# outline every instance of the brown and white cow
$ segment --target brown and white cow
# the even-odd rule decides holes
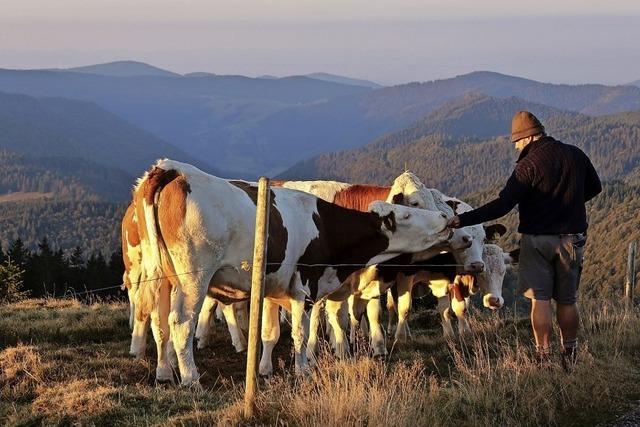
[[[257,188],[246,182],[231,182],[209,175],[190,165],[165,159],[160,161],[139,180],[135,193],[135,202],[143,252],[142,261],[146,277],[169,277],[171,288],[163,288],[160,282],[144,282],[147,291],[141,293],[153,307],[152,323],[159,331],[157,378],[161,380],[171,379],[171,370],[166,359],[166,338],[172,337],[177,356],[182,385],[198,383],[198,372],[193,359],[193,339],[196,321],[210,283],[216,298],[224,302],[247,300],[250,287],[250,273],[240,267],[252,260]],[[291,310],[296,372],[303,372],[306,366],[305,300],[318,300],[337,290],[347,276],[357,268],[335,268],[327,265],[378,263],[402,253],[420,252],[447,241],[452,233],[446,226],[446,217],[443,213],[378,202],[371,203],[367,213],[339,207],[307,193],[280,188],[272,188],[271,198],[262,340],[265,347],[260,365],[260,374],[272,373],[271,352],[279,336],[278,307],[285,306]]]
[[[395,301],[388,301],[387,306],[390,318],[397,309],[398,321],[395,334],[395,340],[405,339],[410,334],[407,322],[412,303],[412,289],[419,284],[429,286],[434,296],[438,298],[438,310],[441,314],[443,331],[446,337],[453,337],[449,309],[454,312],[458,321],[458,330],[462,334],[470,331],[466,314],[468,306],[468,299],[476,285],[482,290],[485,299],[487,295],[501,295],[502,285],[507,268],[517,261],[517,250],[507,254],[497,244],[484,244],[483,249],[483,257],[485,268],[475,276],[465,275],[457,275],[455,270],[445,269],[439,271],[419,269],[399,276],[392,294]],[[496,309],[496,305],[485,305],[485,307]],[[433,258],[431,262],[442,261]],[[443,262],[452,261],[445,258]]]
[[[122,249],[124,267],[123,280],[123,286],[127,291],[130,307],[129,325],[132,330],[131,344],[129,353],[137,358],[144,358],[146,351],[146,345],[151,313],[140,308],[136,310],[137,291],[140,282],[144,280],[142,276],[142,253],[134,204],[130,203],[125,212],[121,227]],[[234,347],[238,353],[246,349],[247,343],[245,338],[248,327],[246,317],[246,303],[242,302],[229,305],[222,304],[208,295],[200,315],[208,309],[219,307],[224,318]],[[198,329],[195,334],[198,339],[198,348],[205,348],[209,343],[209,333],[212,319],[207,315],[205,321],[198,323]]]
[[[132,330],[132,336],[130,348],[130,354],[139,358],[143,358],[146,350],[147,333],[149,328],[149,317],[140,312],[136,313],[136,308],[135,301],[139,284],[142,279],[142,254],[138,229],[138,225],[135,216],[135,206],[131,203],[127,208],[121,224],[121,239],[124,268],[123,279],[123,285],[127,292],[130,306],[129,325]]]

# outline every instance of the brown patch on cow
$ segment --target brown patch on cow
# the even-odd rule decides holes
[[[389,240],[381,231],[383,219],[377,214],[349,209],[329,203],[321,199],[317,199],[317,214],[313,214],[313,220],[318,230],[319,236],[311,241],[299,261],[300,265],[298,268],[303,284],[308,284],[311,292],[310,299],[315,300],[318,294],[318,282],[327,267],[323,266],[313,266],[313,264],[345,265],[335,267],[338,280],[342,283],[354,272],[361,269],[363,264],[367,263],[370,259],[384,251],[388,246]]]
[[[336,193],[333,203],[349,209],[354,209],[363,212],[367,212],[369,204],[374,201],[386,200],[390,191],[390,187],[385,187],[365,185],[361,185],[357,184]]]
[[[140,244],[140,240],[137,225],[134,221],[134,217],[135,207],[133,203],[130,203],[125,212],[121,226],[121,243],[123,260],[125,272],[129,272],[133,264],[128,255],[128,248],[137,246]],[[127,289],[131,287],[131,284],[128,277],[128,274],[124,274],[124,284]]]
[[[267,274],[275,272],[280,268],[280,264],[284,261],[288,239],[288,231],[284,226],[282,217],[276,206],[276,195],[274,191],[270,189],[269,231],[268,231],[267,254],[267,261],[266,272]],[[242,181],[228,181],[233,185],[242,190],[248,195],[255,205],[257,204],[257,197],[258,189],[257,185]]]
[[[471,275],[459,275],[455,277],[454,285],[458,292],[457,298],[463,298],[458,300],[459,302],[469,297],[473,288],[475,284],[475,276]]]
[[[187,195],[190,191],[189,185],[183,176],[178,175],[171,181],[166,183],[164,187],[160,189],[157,205],[157,213],[159,226],[162,237],[166,244],[171,245],[181,241],[180,231],[183,225],[186,212],[186,201]]]

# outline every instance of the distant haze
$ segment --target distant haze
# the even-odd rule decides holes
[[[122,0],[23,0],[3,3],[0,18],[0,68],[63,68],[126,59],[143,61],[176,72],[206,71],[221,74],[266,75],[286,75],[325,72],[368,79],[387,84],[443,78],[476,70],[490,70],[544,81],[570,83],[599,82],[611,84],[631,82],[640,78],[640,3],[636,0],[601,1],[585,0],[540,0],[533,3],[499,0],[471,1],[414,0],[384,1],[380,0],[268,1],[247,0],[243,2],[143,0],[133,2]]]

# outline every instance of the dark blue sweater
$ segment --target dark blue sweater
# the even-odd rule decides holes
[[[569,234],[585,232],[588,226],[586,215],[585,203],[601,192],[602,188],[600,180],[589,158],[577,147],[562,143],[550,137],[546,136],[527,145],[523,150],[512,174],[498,198],[476,209],[460,215],[461,226],[474,225],[502,217],[518,205],[520,221],[518,232],[530,234]]]

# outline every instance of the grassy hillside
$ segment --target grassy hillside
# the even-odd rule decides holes
[[[376,362],[360,352],[356,360],[340,362],[323,353],[319,367],[306,379],[294,378],[287,329],[274,353],[278,368],[274,379],[260,384],[257,419],[249,423],[263,425],[361,425],[400,426],[428,425],[441,426],[476,425],[484,426],[591,425],[610,420],[627,409],[624,403],[640,398],[640,367],[637,356],[640,346],[640,316],[636,310],[626,314],[617,306],[601,302],[597,305],[584,307],[579,363],[571,376],[561,369],[557,360],[546,369],[540,369],[532,360],[528,321],[509,315],[499,316],[477,313],[472,321],[473,335],[463,342],[444,342],[439,327],[426,312],[414,317],[412,327],[416,338],[413,343],[394,347],[388,362]],[[215,329],[214,348],[195,352],[204,390],[153,385],[154,357],[137,361],[128,356],[129,336],[125,304],[82,305],[74,301],[32,300],[0,307],[0,423],[7,425],[101,425],[110,424],[145,425],[247,425],[241,416],[245,356],[233,353],[228,334],[220,324]]]

